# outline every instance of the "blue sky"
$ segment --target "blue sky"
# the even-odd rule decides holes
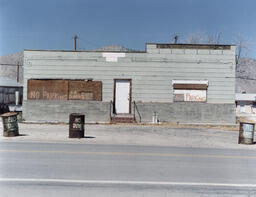
[[[226,44],[236,44],[240,39],[248,46],[248,50],[244,50],[244,54],[249,57],[256,58],[256,11],[256,0],[39,0],[0,0],[0,56],[22,51],[25,49],[73,49],[73,42],[72,38],[76,33],[79,37],[78,42],[78,49],[95,49],[105,45],[116,44],[124,46],[131,49],[145,50],[145,42],[155,42],[168,43],[173,41],[173,34],[179,34],[179,42],[186,42],[191,35],[203,35],[203,36],[220,34],[220,42]]]

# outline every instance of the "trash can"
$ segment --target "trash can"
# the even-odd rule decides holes
[[[240,122],[239,137],[238,143],[241,144],[253,144],[254,142],[254,125],[255,124],[251,123]]]
[[[7,112],[9,113],[5,113],[1,115],[3,124],[3,136],[8,137],[19,136],[18,125],[17,117],[17,113],[13,112]]]
[[[84,124],[85,116],[84,114],[76,113],[72,113],[71,115],[70,113],[69,120],[69,138],[84,138]]]

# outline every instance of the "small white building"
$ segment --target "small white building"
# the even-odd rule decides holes
[[[10,111],[21,111],[22,109],[23,91],[23,85],[15,80],[12,79],[8,77],[0,77],[0,114]]]
[[[249,94],[241,93],[237,93],[236,96],[236,110],[237,116],[251,115],[255,115],[256,118],[256,94]]]

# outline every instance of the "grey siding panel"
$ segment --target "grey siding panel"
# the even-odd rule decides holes
[[[32,70],[27,71],[28,74],[32,74],[38,72],[43,73],[45,74],[55,72],[53,73],[58,73],[60,72],[64,74],[67,73],[67,74],[78,73],[81,71],[85,72],[89,72],[93,69],[97,75],[97,73],[107,72],[111,72],[110,74],[114,73],[115,72],[126,72],[124,73],[134,72],[138,75],[142,73],[143,75],[148,73],[155,72],[160,74],[169,72],[168,73],[173,75],[175,73],[180,70],[183,70],[183,72],[199,74],[198,73],[208,74],[211,75],[225,73],[229,73],[231,69],[229,68],[222,68],[224,67],[216,68],[207,68],[209,69],[203,68],[195,68],[197,67],[191,68],[187,68],[183,67],[177,68],[169,66],[169,68],[165,67],[155,67],[149,68],[146,70],[142,72],[141,69],[140,67],[131,67],[127,65],[128,66],[122,67],[116,67],[114,71],[109,68],[103,67],[99,67],[77,66],[75,72],[71,67],[65,66],[67,67],[59,66],[49,66],[41,67],[43,66],[38,67],[34,66],[30,69]]]
[[[112,70],[114,71],[95,71],[93,74],[89,75],[87,73],[86,77],[89,78],[90,76],[94,76],[96,78],[98,75],[100,78],[104,78],[104,76],[113,77],[111,76],[116,76],[116,77],[125,75],[128,77],[133,77],[131,78],[140,77],[146,77],[165,78],[169,79],[181,77],[182,78],[197,78],[197,80],[199,75],[201,79],[205,79],[210,78],[210,79],[217,78],[215,79],[224,78],[230,78],[234,75],[230,74],[225,74],[221,77],[221,73],[215,73],[195,72],[186,72],[182,71],[174,73],[174,72],[163,71],[159,72],[155,71],[154,73],[152,72],[135,72],[131,71],[122,73],[121,75],[119,71]],[[62,70],[64,71],[57,70],[59,71],[51,71],[53,72],[47,71],[38,71],[37,74],[30,72],[26,72],[27,75],[32,75],[38,76],[38,75],[42,76],[43,75],[52,76],[56,76],[70,78],[66,76],[72,76],[76,77],[81,78],[83,74],[83,71],[79,71],[73,70],[68,71]],[[85,71],[84,74],[86,74]]]
[[[172,92],[172,79],[191,80],[209,80],[207,102],[212,103],[234,103],[235,83],[235,57],[233,53],[221,54],[209,53],[208,55],[204,54],[160,54],[138,53],[127,53],[125,58],[120,58],[118,62],[106,62],[101,52],[68,52],[34,51],[25,51],[24,54],[24,101],[27,97],[27,79],[36,78],[41,79],[45,78],[68,79],[80,79],[93,78],[93,80],[101,80],[103,83],[103,101],[108,102],[113,99],[113,79],[124,78],[128,78],[132,79],[132,99],[147,102],[172,102],[173,97]]]
[[[120,59],[126,59],[126,58],[134,60],[137,59],[137,60],[142,59],[148,60],[153,59],[161,59],[165,58],[165,60],[174,60],[176,61],[181,60],[183,61],[188,60],[192,61],[193,60],[212,60],[216,61],[219,60],[232,60],[235,58],[234,55],[235,54],[233,51],[229,53],[224,54],[226,55],[220,54],[183,54],[185,53],[179,54],[172,54],[168,53],[164,54],[160,54],[136,53],[126,53],[126,56]],[[99,58],[103,58],[102,53],[103,52],[66,52],[46,51],[26,51],[23,53],[29,53],[30,57],[29,59],[32,60],[43,60],[41,59],[50,60],[75,60],[82,61],[85,59],[99,60]]]

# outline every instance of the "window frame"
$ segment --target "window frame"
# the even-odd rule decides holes
[[[208,97],[208,81],[206,80],[172,80],[172,88],[173,102],[178,102],[195,103],[207,103]],[[179,101],[180,100],[175,100],[175,90],[196,90],[201,91],[205,90],[205,100],[203,101],[199,101],[193,100],[189,101],[185,101],[185,97],[184,99]]]

